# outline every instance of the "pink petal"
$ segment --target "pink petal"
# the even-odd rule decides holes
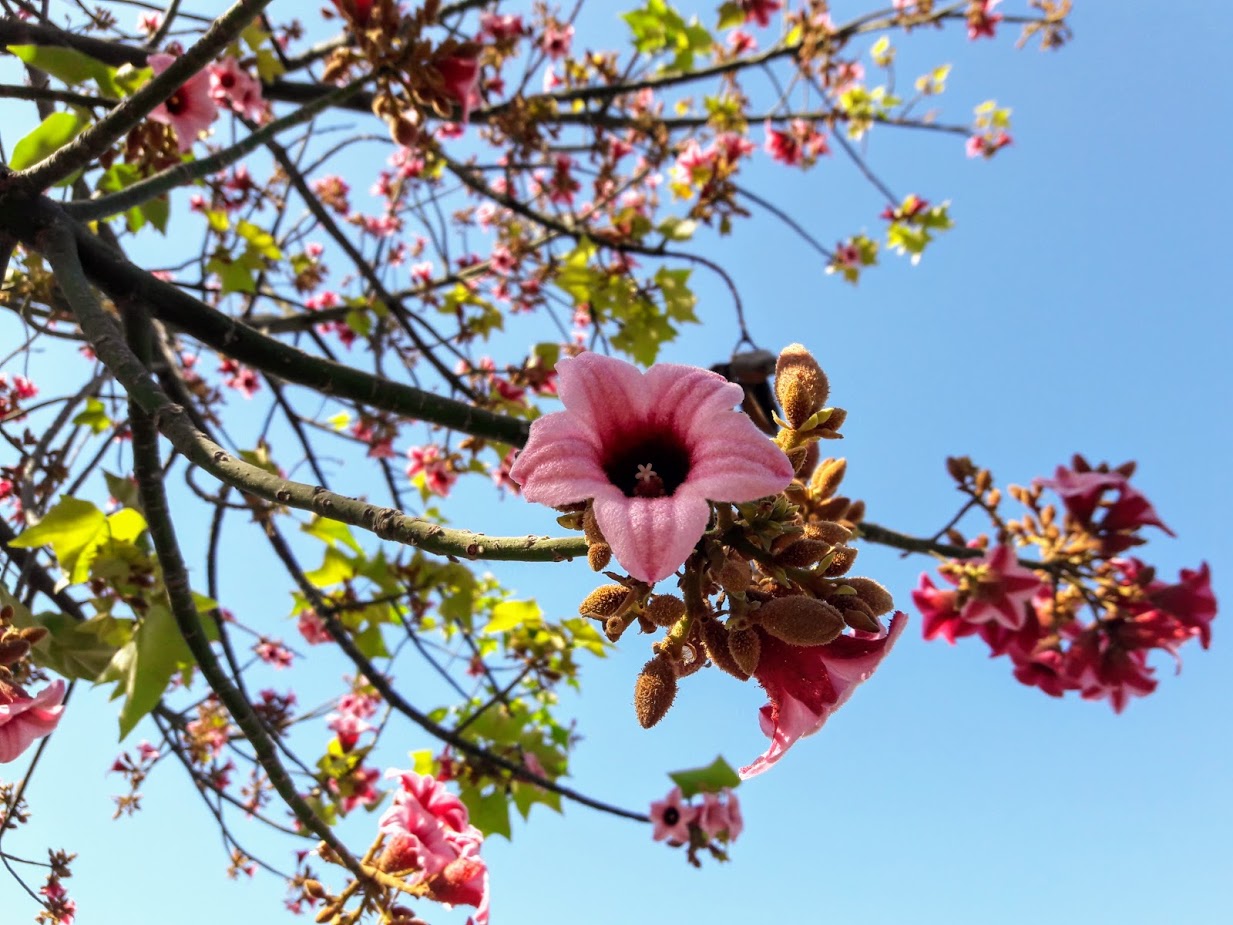
[[[596,353],[588,352],[557,363],[559,395],[569,413],[575,416],[598,437],[611,439],[640,426],[647,418],[648,396],[642,373],[632,364]]]
[[[693,493],[689,486],[683,486],[671,497],[649,498],[628,498],[609,484],[603,493],[595,496],[594,509],[598,524],[619,563],[635,578],[652,584],[668,576],[684,563],[705,530],[711,511],[705,499]]]
[[[743,502],[778,493],[792,481],[793,469],[786,455],[742,413],[731,411],[708,419],[708,436],[691,446],[691,467],[688,481],[690,486],[708,499],[718,501]]]
[[[23,696],[9,703],[0,703],[0,764],[15,760],[37,739],[48,735],[56,728],[64,708],[62,704],[66,687],[62,680],[57,680],[45,688],[32,698]]]
[[[535,420],[529,442],[518,454],[510,471],[510,477],[519,484],[528,500],[553,506],[559,506],[589,499],[613,487],[601,465],[595,438],[585,425],[570,412],[556,412]]]

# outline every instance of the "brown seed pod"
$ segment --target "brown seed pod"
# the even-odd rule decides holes
[[[614,616],[610,617],[605,620],[604,629],[605,636],[612,642],[617,642],[626,630],[637,619],[631,614],[627,613],[622,616]]]
[[[810,646],[823,645],[832,641],[841,634],[845,626],[843,617],[839,610],[825,602],[802,595],[778,598],[766,603],[755,612],[756,617],[765,631],[783,641],[798,646]]]
[[[808,522],[805,526],[805,536],[810,539],[818,540],[831,545],[842,545],[852,538],[852,532],[842,525],[833,521],[815,520]]]
[[[666,628],[674,626],[686,612],[685,602],[674,594],[653,595],[645,607],[643,612],[645,617],[656,626]]]
[[[705,651],[712,663],[725,672],[743,681],[748,680],[749,674],[741,669],[732,656],[729,647],[729,632],[723,624],[716,620],[708,618],[701,621],[701,635]]]
[[[879,583],[869,578],[856,577],[847,579],[843,582],[856,591],[856,597],[866,605],[874,616],[879,616],[889,612],[894,608],[893,598],[889,591]]]
[[[579,615],[601,619],[606,619],[616,613],[626,601],[630,593],[628,589],[618,584],[608,584],[600,587],[591,592],[579,606]]]
[[[804,538],[798,540],[774,557],[775,564],[781,566],[806,568],[821,560],[830,552],[832,544],[817,540]]]
[[[823,573],[827,577],[835,577],[843,575],[852,567],[858,552],[854,547],[841,546],[834,549],[834,557]]]
[[[635,713],[642,728],[650,728],[659,722],[666,714],[674,701],[677,690],[677,681],[675,672],[671,663],[666,656],[657,655],[645,664],[635,683],[634,701]]]
[[[782,351],[777,361],[775,385],[776,395],[783,410],[784,418],[793,429],[798,429],[812,415],[824,406],[830,389],[827,378],[817,362],[802,344],[792,344]]]
[[[728,631],[728,643],[729,653],[738,668],[748,676],[755,674],[760,661],[761,651],[761,640],[754,629],[742,629]]]
[[[819,463],[811,475],[809,488],[816,499],[823,499],[831,497],[837,490],[846,472],[846,458],[827,458]]]
[[[589,546],[587,555],[588,563],[593,571],[598,572],[603,570],[610,562],[612,558],[612,552],[610,547],[605,543],[594,543]]]
[[[0,641],[0,665],[12,665],[29,654],[30,644],[18,635],[12,635]]]
[[[715,576],[716,580],[724,590],[730,594],[743,594],[752,582],[752,570],[749,562],[744,558],[732,552],[725,560],[723,565]]]

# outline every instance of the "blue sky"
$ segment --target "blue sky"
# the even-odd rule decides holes
[[[967,44],[957,31],[900,41],[905,76],[946,60],[955,65],[943,105],[954,122],[987,97],[1014,108],[1014,145],[989,164],[964,159],[961,140],[922,133],[873,135],[869,160],[896,192],[951,200],[956,226],[916,267],[888,258],[855,289],[824,275],[815,253],[765,217],[708,249],[739,281],[755,339],[772,350],[795,340],[810,346],[830,374],[833,401],[846,408],[847,491],[867,500],[872,520],[912,533],[932,533],[958,505],[942,466],[946,454],[969,454],[1003,481],[1024,483],[1080,451],[1093,460],[1140,460],[1136,481],[1180,539],[1155,538],[1144,552],[1165,573],[1211,561],[1218,599],[1233,600],[1226,512],[1232,510],[1229,352],[1233,344],[1225,256],[1232,111],[1217,84],[1233,14],[1224,4],[1099,4],[1077,3],[1074,44],[1057,54],[1012,50],[1010,29],[995,43]],[[585,923],[786,920],[871,925],[898,923],[1211,924],[1227,921],[1233,865],[1233,748],[1226,730],[1233,656],[1219,619],[1211,652],[1188,647],[1180,677],[1162,662],[1160,690],[1117,716],[1104,704],[1052,699],[1014,683],[1004,660],[989,660],[979,644],[922,643],[915,622],[877,674],[818,736],[800,743],[778,767],[740,789],[747,827],[730,863],[691,870],[680,853],[650,842],[649,829],[571,807],[560,817],[539,809],[509,842],[487,844],[497,922]],[[37,857],[46,843],[79,852],[71,887],[82,922],[286,922],[278,881],[224,882],[217,833],[177,768],[167,765],[149,783],[141,816],[110,822],[115,715],[102,692],[79,691],[31,789],[34,823],[5,840],[6,851]],[[583,697],[565,701],[585,738],[572,757],[572,785],[619,804],[641,807],[669,789],[666,771],[707,763],[717,754],[743,764],[765,747],[755,719],[762,692],[711,671],[691,678],[665,722],[648,733],[637,726],[629,700],[646,644],[633,637],[608,659],[586,664]],[[804,175],[764,170],[759,187],[827,242],[863,228],[880,234],[877,197],[839,157]],[[668,348],[666,359],[706,366],[726,356],[736,336],[723,288],[698,276],[702,326]],[[263,583],[262,563],[238,533],[226,559],[225,602],[253,620],[288,612],[286,593]],[[585,566],[500,568],[501,579],[554,614],[568,615],[595,582]],[[478,498],[450,509],[455,522],[491,532],[550,532],[550,512]],[[865,547],[855,571],[882,580],[910,612],[909,590],[929,561]],[[34,915],[14,884],[0,879],[4,924]],[[389,761],[430,744],[408,727],[401,749],[389,737]],[[237,819],[240,841],[287,853]],[[419,912],[433,922],[463,921],[426,904]],[[278,688],[310,680],[266,673]],[[348,829],[363,839],[371,818]],[[182,524],[189,543],[202,524]]]

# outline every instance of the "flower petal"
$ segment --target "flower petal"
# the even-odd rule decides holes
[[[622,434],[637,427],[647,418],[648,394],[643,374],[632,364],[596,353],[588,352],[558,362],[558,393],[568,413],[574,416],[597,437],[606,441],[620,439]]]
[[[510,471],[510,477],[519,484],[527,500],[554,506],[559,506],[589,499],[612,487],[611,483],[601,466],[596,441],[589,429],[570,412],[556,412],[535,420],[528,443],[518,454]]]
[[[706,433],[691,445],[690,487],[708,499],[718,501],[743,502],[778,493],[793,480],[793,468],[786,455],[741,412],[726,411],[705,419],[700,428]]]
[[[683,488],[671,497],[649,498],[628,498],[609,485],[602,494],[596,492],[594,510],[598,524],[618,561],[634,578],[652,584],[671,574],[686,560],[705,530],[711,510],[705,499]]]

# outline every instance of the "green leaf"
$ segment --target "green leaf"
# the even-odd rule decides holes
[[[537,625],[542,622],[542,611],[534,600],[525,601],[503,601],[495,605],[492,610],[492,618],[483,629],[483,634],[493,634],[507,631],[523,625],[532,626]]]
[[[94,78],[104,93],[115,88],[114,70],[102,62],[74,49],[58,46],[12,45],[6,49],[24,62],[42,70],[70,85],[79,84]],[[120,94],[108,92],[108,96],[116,97]]]
[[[103,402],[95,398],[87,398],[86,407],[73,418],[72,423],[79,426],[87,426],[96,434],[107,430],[112,423],[106,412]]]
[[[90,551],[95,551],[106,531],[107,516],[92,503],[65,495],[38,524],[27,529],[8,544],[15,548],[35,548],[50,545],[57,560],[69,583],[74,584],[85,580],[89,573]]]
[[[132,640],[117,651],[100,678],[100,682],[115,681],[117,685],[112,699],[121,694],[126,698],[119,715],[120,739],[125,739],[139,721],[158,704],[172,678],[178,671],[191,667],[194,662],[169,609],[157,603],[149,609],[136,628]]]
[[[669,777],[680,787],[683,796],[687,799],[699,793],[717,793],[726,788],[735,788],[740,784],[741,780],[738,774],[720,755],[709,766],[670,773]]]
[[[69,112],[53,112],[42,123],[15,145],[9,166],[14,170],[22,170],[40,162],[67,144],[83,130],[86,124],[85,120],[77,114]]]
[[[486,835],[500,834],[508,839],[512,837],[509,814],[509,804],[503,791],[497,789],[485,795],[473,787],[462,787],[460,797],[467,809],[471,822]]]
[[[137,487],[135,483],[126,478],[104,471],[103,474],[110,496],[125,507],[141,511],[140,501]]]
[[[131,638],[133,621],[117,619],[105,613],[82,623],[64,614],[45,613],[34,616],[34,622],[48,629],[50,635],[33,648],[35,662],[67,678],[97,681],[114,657],[117,650]]]
[[[342,583],[356,576],[356,568],[353,561],[332,545],[326,548],[322,565],[311,572],[305,573],[304,577],[316,587],[323,588]]]
[[[745,12],[738,2],[724,2],[719,9],[719,21],[717,27],[719,29],[728,29],[743,25],[745,21]]]
[[[220,281],[222,294],[227,294],[233,292],[254,293],[256,289],[255,279],[252,271],[243,262],[225,259],[221,256],[216,255],[207,262],[206,271],[217,275]]]
[[[311,521],[301,527],[302,531],[319,539],[330,547],[334,547],[338,542],[352,549],[356,554],[362,554],[362,548],[353,535],[349,526],[341,522],[314,515]]]

